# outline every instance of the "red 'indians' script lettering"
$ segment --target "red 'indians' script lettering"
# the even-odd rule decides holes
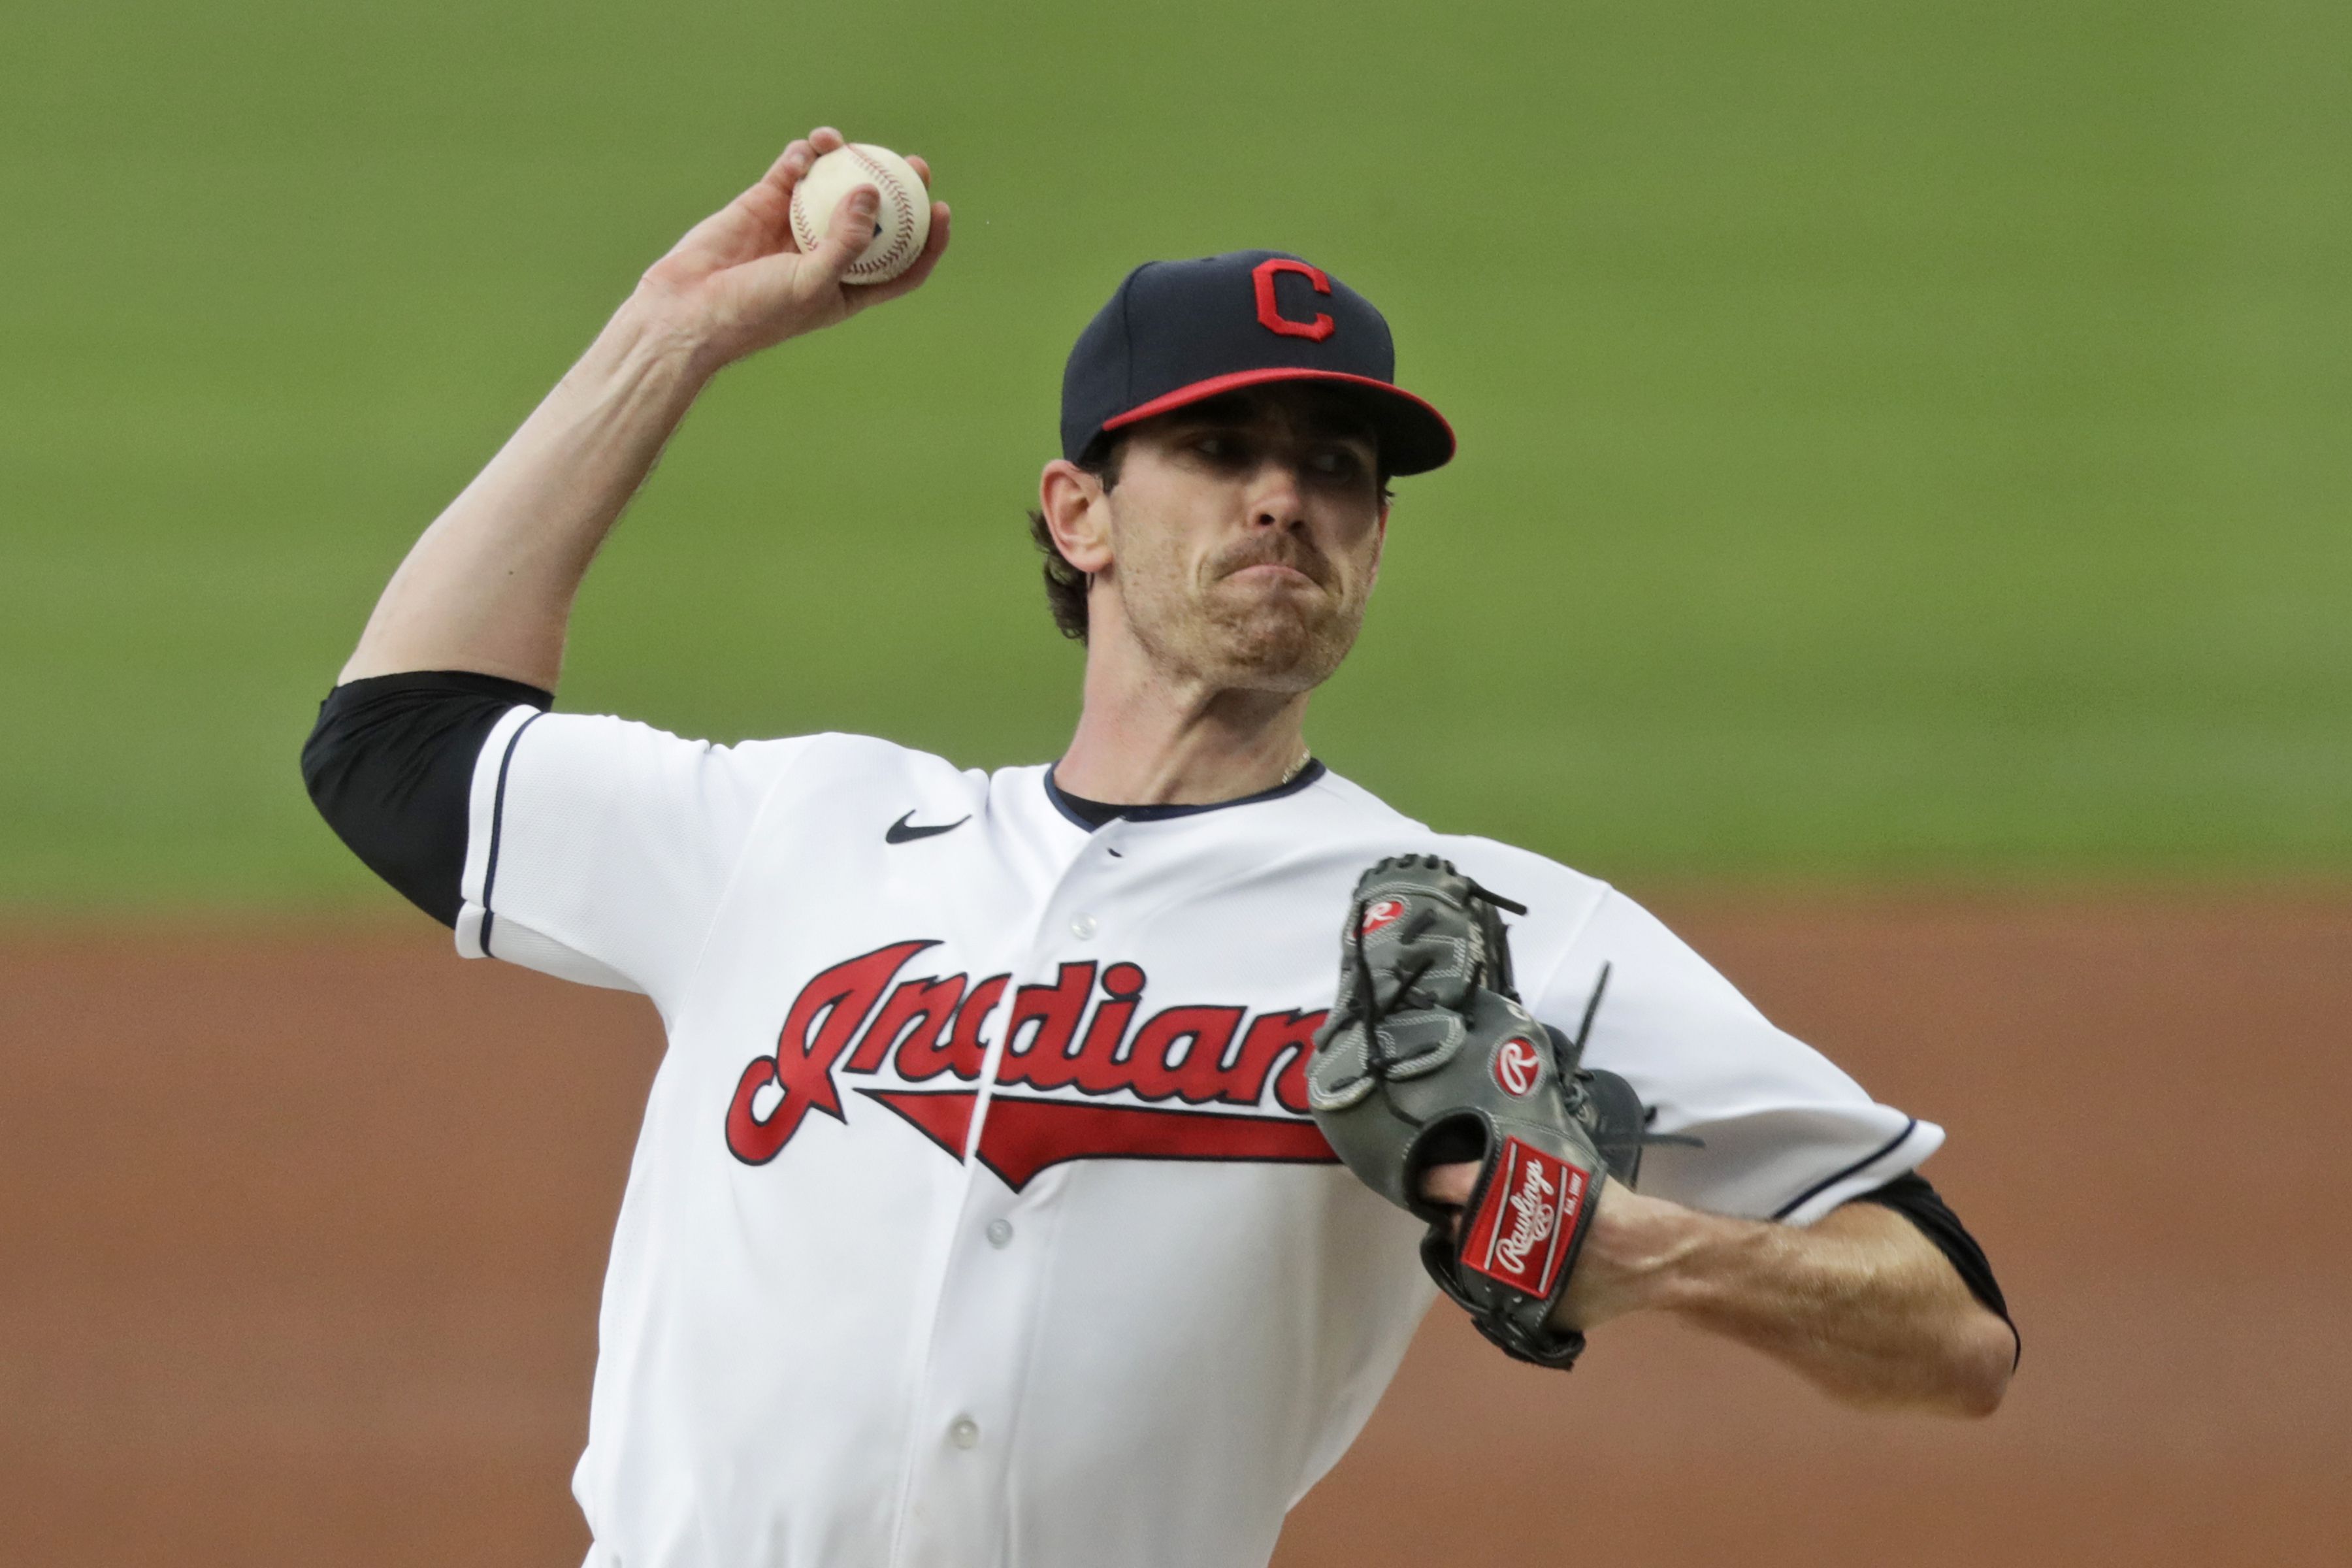
[[[1000,1083],[1088,1098],[1126,1092],[1143,1101],[1263,1109],[1270,1083],[1276,1104],[1297,1116],[1307,1114],[1306,1065],[1324,1010],[1250,1014],[1239,1005],[1182,1005],[1144,1013],[1145,971],[1132,963],[1061,964],[1054,983],[1020,986],[1006,1015]],[[823,971],[808,982],[789,1008],[772,1053],[753,1058],[740,1077],[725,1121],[728,1146],[737,1158],[755,1165],[772,1160],[813,1110],[845,1121],[837,1076],[878,1074],[887,1063],[908,1084],[946,1077],[976,1083],[991,1043],[982,1033],[1012,978],[1001,973],[973,983],[963,973],[898,980],[901,970],[934,942],[908,941],[886,945]]]
[[[935,944],[922,940],[892,944],[830,968],[808,982],[789,1010],[773,1054],[752,1058],[742,1073],[729,1112],[727,1129],[730,1149],[746,1163],[763,1163],[774,1157],[813,1109],[845,1121],[833,1071],[885,988],[912,954]],[[773,1085],[783,1093],[763,1120],[752,1109],[761,1090]]]

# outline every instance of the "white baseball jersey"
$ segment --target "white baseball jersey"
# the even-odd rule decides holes
[[[1614,966],[1586,1059],[1624,1075],[1656,1110],[1655,1129],[1703,1141],[1649,1153],[1641,1188],[1707,1210],[1803,1222],[1916,1165],[1942,1133],[1873,1100],[1830,1062],[1775,1027],[1651,916],[1601,882],[1496,842],[1433,833],[1319,766],[1284,789],[1213,808],[1141,808],[1092,831],[1062,805],[1042,766],[980,773],[877,740],[835,734],[715,748],[623,721],[515,709],[498,723],[475,770],[459,948],[651,997],[667,1028],[606,1272],[589,1437],[574,1485],[597,1543],[589,1562],[628,1568],[1081,1568],[1264,1564],[1286,1513],[1362,1427],[1433,1295],[1415,1255],[1421,1226],[1338,1166],[1305,1109],[1304,1062],[1336,985],[1339,930],[1359,873],[1382,855],[1433,850],[1530,911],[1511,931],[1519,986],[1536,1016],[1574,1031],[1604,963]]]

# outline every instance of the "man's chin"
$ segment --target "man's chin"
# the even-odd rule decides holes
[[[1352,635],[1321,618],[1276,613],[1270,606],[1223,628],[1221,651],[1229,683],[1237,688],[1286,693],[1308,690],[1330,677],[1353,642]]]

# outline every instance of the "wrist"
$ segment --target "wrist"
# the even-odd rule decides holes
[[[1646,1197],[1612,1183],[1605,1218],[1611,1222],[1604,1245],[1615,1268],[1622,1278],[1626,1310],[1688,1310],[1703,1304],[1716,1272],[1711,1261],[1727,1241],[1724,1219],[1664,1199]]]
[[[1651,1305],[1688,1317],[1706,1318],[1722,1300],[1732,1282],[1754,1273],[1764,1252],[1780,1244],[1779,1227],[1762,1223],[1734,1219],[1662,1203],[1648,1241],[1653,1263],[1648,1289]]]
[[[691,397],[729,361],[706,322],[662,289],[642,282],[613,315],[588,356],[605,373],[679,386]]]
[[[1556,1326],[1589,1329],[1626,1313],[1659,1308],[1673,1309],[1691,1304],[1703,1296],[1706,1273],[1702,1262],[1720,1219],[1663,1199],[1644,1197],[1612,1179],[1603,1187],[1566,1293],[1553,1317]]]

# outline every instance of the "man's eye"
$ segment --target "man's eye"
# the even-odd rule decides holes
[[[1193,449],[1204,461],[1224,469],[1247,466],[1255,460],[1255,448],[1245,436],[1231,432],[1202,436],[1193,442]]]
[[[1310,459],[1311,466],[1318,474],[1328,477],[1345,477],[1352,474],[1357,467],[1353,454],[1342,449],[1326,449],[1314,454]]]

